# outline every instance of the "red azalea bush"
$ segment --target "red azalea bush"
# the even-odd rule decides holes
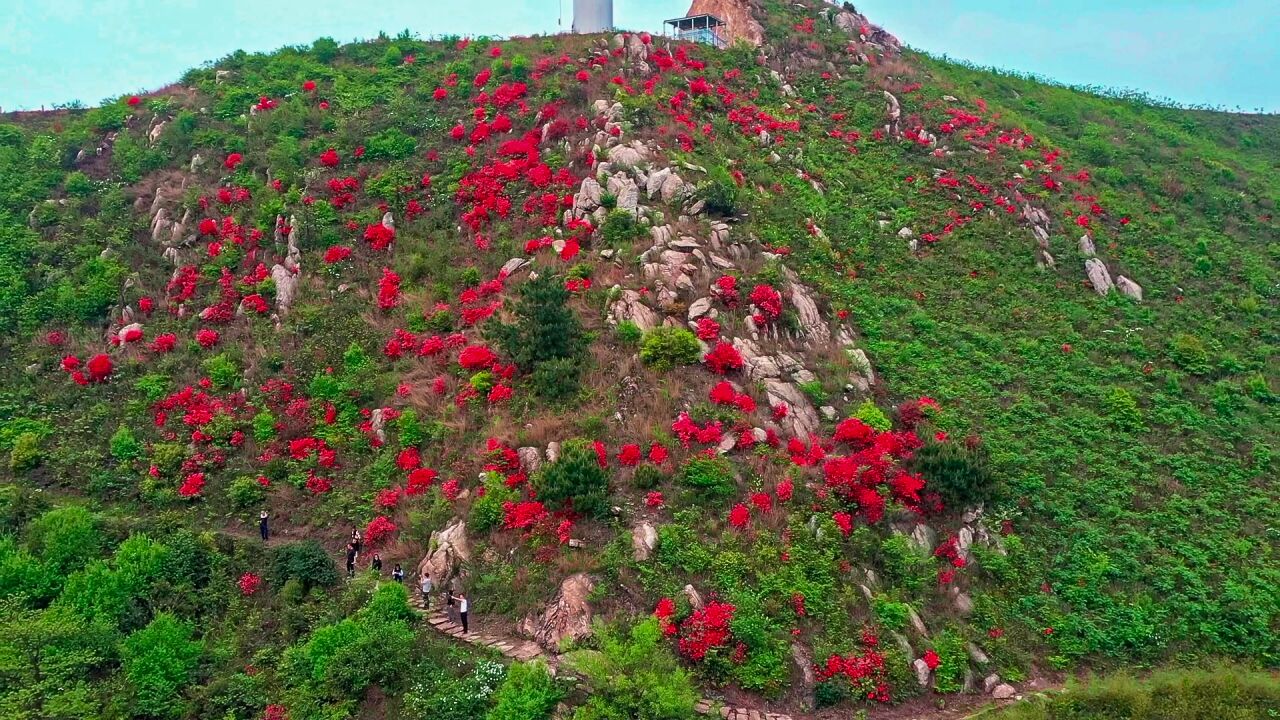
[[[485,345],[468,345],[460,352],[458,362],[463,369],[474,371],[490,368],[497,360],[496,354]]]
[[[215,330],[205,328],[197,331],[196,336],[196,341],[202,348],[209,349],[215,346],[219,341],[220,337],[219,333]]]
[[[767,320],[775,320],[782,314],[782,299],[780,293],[769,284],[758,284],[752,291],[749,297],[750,302],[760,309],[760,314]]]
[[[113,364],[110,358],[105,354],[99,354],[92,357],[87,363],[88,379],[93,382],[105,382],[113,371]]]
[[[188,474],[177,492],[183,497],[193,497],[199,495],[206,483],[204,474],[199,472]]]
[[[732,345],[724,341],[719,341],[703,358],[704,362],[712,372],[722,375],[732,371],[742,369],[744,361],[739,351]]]
[[[383,267],[382,276],[379,282],[378,298],[377,300],[379,308],[383,310],[391,310],[401,303],[400,276],[388,268]]]
[[[702,661],[708,654],[716,649],[728,646],[732,640],[732,634],[728,626],[733,619],[736,608],[731,604],[713,600],[691,614],[685,621],[680,624],[678,646],[680,653],[687,658],[694,661]]]
[[[372,549],[380,546],[386,542],[393,533],[397,530],[397,527],[388,517],[380,515],[367,524],[364,535],[365,540]]]
[[[243,596],[248,596],[253,595],[260,587],[262,582],[261,577],[251,572],[246,572],[239,578],[238,585]]]

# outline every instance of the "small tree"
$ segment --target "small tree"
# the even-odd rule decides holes
[[[570,297],[560,276],[548,274],[524,284],[514,310],[516,321],[510,324],[491,324],[489,335],[516,364],[519,370],[533,374],[535,392],[551,399],[564,399],[576,393],[586,348],[586,338],[579,320],[568,304]]]
[[[191,676],[201,652],[200,644],[191,640],[191,627],[167,613],[161,613],[144,628],[129,635],[122,644],[121,653],[123,672],[131,687],[136,707],[141,715],[160,717],[179,717],[182,713],[181,691],[190,683]]]
[[[601,517],[608,509],[607,501],[608,475],[600,465],[594,451],[586,441],[576,438],[565,443],[557,460],[544,467],[533,480],[539,499],[553,509],[571,509],[586,516]]]
[[[282,546],[276,550],[271,571],[273,584],[277,587],[282,587],[289,579],[295,579],[302,583],[305,588],[331,586],[338,581],[338,572],[333,560],[319,543],[311,540]]]
[[[927,442],[916,454],[914,464],[926,481],[926,490],[933,490],[939,494],[947,506],[968,506],[989,500],[994,492],[994,480],[990,467],[989,454],[981,443],[975,441],[963,443],[949,442]]]

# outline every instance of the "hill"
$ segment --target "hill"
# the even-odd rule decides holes
[[[848,5],[754,0],[732,3],[736,43],[724,50],[640,33],[501,40],[391,38],[232,55],[161,90],[83,111],[7,116],[0,125],[0,438],[4,536],[0,536],[0,707],[11,717],[428,718],[682,718],[718,705],[797,717],[921,713],[1047,687],[1078,671],[1229,660],[1272,669],[1280,660],[1276,381],[1280,119],[1164,107],[952,63],[909,50]],[[540,654],[551,664],[506,664],[419,621],[404,589],[386,580],[395,564],[469,596],[473,629],[506,655]],[[339,567],[355,528],[364,543],[351,579]],[[265,510],[272,536],[263,546],[256,523]]]

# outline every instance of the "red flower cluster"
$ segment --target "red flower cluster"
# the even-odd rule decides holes
[[[743,412],[750,413],[755,411],[757,407],[755,400],[745,393],[739,393],[729,381],[722,381],[712,388],[709,398],[714,404],[736,407]]]
[[[260,588],[262,581],[261,577],[251,572],[246,572],[239,578],[238,585],[243,596],[248,596],[253,595]]]
[[[202,489],[206,483],[204,474],[198,472],[187,475],[182,484],[178,490],[179,495],[186,497],[193,497],[199,495]]]
[[[728,626],[733,619],[736,608],[732,604],[716,601],[710,601],[702,608],[697,610],[680,625],[678,645],[681,654],[694,661],[702,661],[708,654],[716,649],[728,646],[732,640],[732,634]]]
[[[374,520],[370,521],[366,527],[364,535],[366,541],[370,547],[378,547],[384,543],[397,530],[397,526],[386,516],[378,516]]]
[[[383,310],[391,310],[401,303],[400,280],[399,275],[389,269],[384,267],[382,271],[382,276],[379,282],[378,301],[379,308]]]
[[[749,297],[750,302],[761,310],[754,317],[758,325],[767,321],[776,320],[782,313],[782,299],[780,293],[770,285],[764,284],[759,284],[752,291]]]
[[[739,351],[731,344],[720,340],[703,358],[704,362],[712,372],[721,375],[727,374],[728,372],[741,369],[744,365],[744,361]]]

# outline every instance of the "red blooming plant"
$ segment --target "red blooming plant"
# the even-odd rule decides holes
[[[193,497],[199,495],[206,483],[204,474],[198,472],[187,475],[177,492],[183,497]]]
[[[239,578],[238,585],[243,596],[250,596],[257,592],[261,585],[262,581],[260,576],[251,572],[246,572]]]
[[[770,285],[764,284],[759,284],[751,292],[749,299],[759,310],[757,322],[776,320],[782,314],[782,299],[780,293]]]
[[[111,374],[113,370],[113,366],[112,362],[108,356],[104,354],[99,354],[92,357],[88,362],[86,367],[88,380],[95,382],[105,382]]]
[[[736,607],[731,604],[713,600],[694,612],[680,624],[678,646],[681,654],[692,661],[703,661],[708,654],[719,648],[724,648],[731,644],[732,634],[728,626],[733,619]]]
[[[380,546],[386,542],[397,529],[397,527],[390,519],[385,516],[380,515],[368,523],[365,530],[364,537],[369,546],[375,548]]]
[[[465,370],[476,371],[490,368],[497,360],[496,354],[485,345],[467,345],[459,355],[459,365]]]
[[[712,372],[722,375],[732,371],[742,369],[744,362],[741,353],[732,345],[724,341],[719,341],[703,358],[704,362]]]
[[[750,510],[745,504],[739,503],[734,505],[730,512],[728,517],[729,523],[733,528],[740,530],[745,530],[748,526],[750,522]]]
[[[378,291],[378,307],[383,310],[391,310],[401,303],[400,276],[388,268],[383,268]]]

